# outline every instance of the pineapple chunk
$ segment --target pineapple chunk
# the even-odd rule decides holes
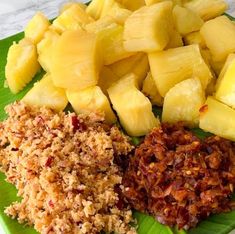
[[[91,86],[95,86],[98,81],[98,76],[101,65],[100,53],[97,41],[97,35],[81,31],[67,31],[61,35],[53,47],[53,51],[52,55],[51,66],[50,65],[52,77],[54,84],[58,87],[77,90],[84,89]]]
[[[80,91],[75,91],[67,90],[66,93],[69,101],[73,108],[77,114],[85,113],[90,113],[96,111],[96,112],[100,112],[105,114],[105,121],[110,124],[114,123],[117,120],[115,115],[111,108],[110,104],[107,97],[103,94],[102,90],[98,86],[94,86]]]
[[[221,75],[219,82],[219,83],[217,86],[215,97],[220,101],[227,105],[232,106],[230,107],[235,108],[235,59],[233,59],[233,61],[228,66],[226,71],[223,77]]]
[[[53,25],[56,30],[60,33],[62,33],[67,30],[82,30],[85,25],[89,23],[93,22],[93,20],[85,11],[81,6],[77,4],[73,4],[66,10],[57,18],[53,21]]]
[[[230,20],[225,16],[221,16],[214,19],[207,21],[203,26],[200,31],[201,34],[204,39],[207,46],[210,50],[213,56],[215,61],[220,61],[225,60],[228,55],[229,54],[235,52],[235,26],[231,20]]]
[[[185,35],[195,31],[201,30],[200,29],[204,23],[204,21],[194,12],[186,8],[176,5],[173,10],[173,16],[176,26],[176,27],[180,34]],[[188,20],[185,20],[186,19]]]
[[[176,47],[180,47],[184,46],[184,44],[182,38],[182,37],[179,32],[175,29],[174,28],[171,34],[170,40],[167,45],[165,49],[176,48]]]
[[[204,106],[201,107],[200,112],[200,116],[199,127],[205,131],[210,132],[221,137],[229,139],[235,141],[235,110],[220,102],[216,100],[212,97],[208,97],[206,102]]]
[[[148,98],[144,96],[144,94],[137,89],[135,82],[135,77],[131,74],[123,78],[113,85],[108,89],[108,93],[113,107],[116,111],[122,126],[125,130],[130,136],[142,136],[147,134],[153,128],[159,125],[159,121],[154,115],[152,111],[152,106]]]
[[[231,64],[234,60],[235,62],[235,53],[231,53],[227,58],[224,64],[224,65],[221,70],[219,74],[219,76],[217,80],[216,87],[217,90],[219,88],[217,87],[221,84],[220,83],[228,69],[228,68]]]
[[[146,76],[149,70],[149,64],[147,55],[143,53],[137,53],[137,54],[125,59],[119,61],[115,63],[110,65],[109,67],[115,75],[119,77],[120,78],[128,74],[129,73],[134,73],[136,76],[139,87],[141,87],[144,79]]]
[[[17,44],[14,42],[12,46],[9,49],[7,57],[7,63],[5,69],[5,74],[8,85],[12,93],[17,93],[23,89],[27,83],[29,83],[38,71],[40,68],[40,66],[37,60],[37,55],[36,46],[30,41],[32,40],[24,39]]]
[[[34,44],[36,44],[42,39],[45,32],[47,31],[50,24],[49,20],[40,12],[38,12],[29,22],[25,29],[25,38],[31,39]]]
[[[161,106],[163,105],[163,99],[160,95],[154,80],[152,76],[151,72],[149,72],[143,83],[143,85],[142,92],[150,99],[152,104],[154,105]]]
[[[184,39],[185,45],[198,44],[199,44],[199,46],[203,49],[207,48],[206,47],[206,44],[204,40],[199,31],[195,32],[193,32],[189,34],[185,35],[183,39]]]
[[[86,10],[87,6],[86,4],[79,2],[68,2],[64,4],[63,4],[61,8],[60,9],[59,13],[61,14],[68,9],[74,5],[79,5],[79,7],[80,7],[85,10]]]
[[[92,0],[86,9],[86,13],[92,17],[93,19],[98,20],[101,16],[103,8],[104,2],[107,0]]]
[[[105,66],[103,66],[99,75],[98,85],[102,90],[105,95],[109,94],[107,93],[107,89],[118,80],[120,79],[109,67]]]
[[[189,1],[183,5],[187,8],[191,10],[192,10],[199,15],[202,19],[206,21],[210,19],[214,18],[221,15],[222,14],[228,9],[228,4],[223,0],[191,0],[193,1]]]
[[[33,106],[37,106],[42,107],[44,106],[53,109],[57,111],[61,111],[64,110],[68,103],[68,101],[64,89],[55,87],[49,74],[46,74],[40,81],[36,82],[31,90],[23,97],[22,101],[27,104]]]
[[[116,8],[120,8],[121,6],[119,3],[114,0],[105,0],[103,4],[102,12],[101,13],[100,18],[104,17],[104,16],[108,15],[108,13],[112,10],[110,9]]]
[[[107,12],[107,15],[113,18],[113,19],[117,24],[124,25],[124,24],[126,20],[132,13],[133,12],[129,10],[124,8],[119,4],[114,6]]]
[[[151,53],[149,55],[150,68],[158,89],[161,96],[164,97],[169,90],[176,84],[186,79],[193,77],[198,77],[202,84],[203,89],[205,89],[210,81],[212,77],[212,75],[209,68],[203,59],[200,52],[199,46],[195,44],[196,45],[192,45],[170,49],[166,51]]]
[[[52,30],[48,30],[44,35],[44,38],[37,44],[38,60],[40,64],[45,71],[50,72],[50,67],[52,50],[55,43],[58,39],[59,38],[59,34]]]
[[[167,0],[145,0],[146,7],[147,6],[148,6],[158,3],[165,1]]]
[[[143,0],[133,0],[135,1],[131,0],[117,0],[117,2],[118,2],[124,6],[126,8],[132,11],[134,11],[144,6],[145,5],[145,1]]]
[[[200,107],[204,104],[205,100],[205,95],[203,90],[199,79],[192,78],[183,81],[177,84],[172,88],[168,91],[164,99],[162,119],[163,122],[176,123],[179,121],[183,121],[186,125],[190,127],[194,127],[198,126],[199,122],[199,111]]]
[[[123,28],[121,25],[113,24],[111,26],[99,32],[99,38],[101,42],[101,49],[103,53],[103,60],[105,65],[108,65],[118,61],[125,58],[129,57],[134,54],[133,52],[129,52],[124,48],[123,43]]]
[[[124,47],[129,51],[143,51],[147,52],[163,50],[166,47],[170,40],[171,33],[173,30],[172,4],[173,3],[169,1],[165,1],[160,3],[149,6],[143,7],[136,11],[129,17],[127,19],[124,26]]]
[[[224,65],[226,60],[225,59],[217,61],[215,59],[211,54],[211,58],[210,63],[213,70],[218,77]]]
[[[85,26],[85,30],[91,33],[98,33],[106,29],[107,28],[112,26],[115,22],[115,21],[112,17],[108,16],[101,18],[96,21],[93,22],[88,24]]]

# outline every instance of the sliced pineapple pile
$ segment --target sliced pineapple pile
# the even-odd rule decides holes
[[[39,69],[39,64],[46,72],[45,77],[32,88],[23,100],[31,105],[46,106],[59,111],[64,109],[68,101],[77,113],[87,113],[95,111],[104,113],[106,122],[113,124],[119,119],[126,132],[132,136],[139,136],[147,134],[152,128],[159,126],[159,121],[152,112],[152,105],[163,106],[162,121],[174,123],[182,121],[190,127],[199,126],[205,130],[219,135],[234,140],[235,127],[227,131],[228,124],[233,127],[232,119],[226,115],[235,115],[235,40],[235,24],[226,16],[221,16],[228,7],[224,0],[94,0],[87,6],[81,3],[72,2],[66,4],[61,8],[59,16],[50,24],[49,20],[41,13],[37,13],[25,28],[25,39],[12,45],[9,50],[6,71],[7,82],[12,92],[17,93],[30,81]]]

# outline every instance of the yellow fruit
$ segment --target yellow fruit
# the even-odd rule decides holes
[[[34,44],[36,44],[42,39],[45,32],[47,31],[50,24],[49,20],[40,12],[38,12],[29,22],[25,29],[24,34],[25,32],[25,38],[31,39]]]
[[[182,38],[182,37],[179,32],[175,29],[174,28],[171,34],[170,40],[167,45],[165,49],[176,48],[176,47],[180,47],[184,46],[184,44]]]
[[[40,64],[45,71],[50,72],[50,65],[52,57],[52,50],[55,43],[58,39],[59,38],[59,34],[52,30],[48,30],[44,35],[43,39],[37,44],[38,60]]]
[[[104,30],[108,27],[112,26],[115,21],[111,16],[108,16],[101,18],[93,22],[88,24],[85,26],[85,30],[91,33],[98,33],[103,30]]]
[[[231,20],[230,20],[225,16],[221,16],[214,19],[207,21],[202,27],[200,31],[201,34],[204,39],[207,46],[210,50],[213,56],[215,61],[220,61],[225,60],[228,55],[229,54],[235,52],[235,26]]]
[[[137,53],[137,54],[125,59],[119,61],[115,63],[110,65],[109,67],[115,75],[119,77],[120,78],[128,74],[129,73],[134,73],[136,76],[138,83],[139,87],[141,87],[144,80],[149,70],[149,64],[147,55],[143,53]]]
[[[98,85],[102,90],[105,95],[107,95],[107,89],[118,80],[120,79],[109,67],[105,66],[103,66],[99,75]]]
[[[164,49],[170,41],[171,33],[173,30],[172,4],[171,1],[165,1],[160,3],[149,6],[145,6],[134,12],[127,19],[124,26],[124,46],[126,50],[131,51],[145,51],[143,52],[159,51]]]
[[[149,72],[143,83],[143,85],[142,92],[150,99],[152,104],[154,105],[161,106],[163,105],[163,99],[160,95],[154,80],[152,76],[151,72]]]
[[[107,0],[92,0],[86,9],[86,13],[92,17],[92,18],[96,20],[100,18],[102,13],[104,2]]]
[[[127,18],[131,15],[132,11],[129,10],[124,8],[119,4],[114,6],[107,12],[107,16],[113,17],[111,18],[117,23],[121,25],[125,25],[124,24]]]
[[[5,74],[7,81],[9,87],[12,93],[17,93],[23,89],[27,83],[29,83],[38,71],[40,68],[40,66],[37,60],[37,55],[36,46],[30,41],[32,40],[24,39],[17,44],[14,42],[12,46],[9,49],[7,57],[7,63],[5,69]]]
[[[227,105],[231,106],[231,107],[235,108],[235,59],[233,59],[233,60],[227,68],[227,69],[223,77],[221,75],[219,82],[219,83],[217,86],[215,97],[220,101]]]
[[[225,59],[217,61],[215,59],[211,54],[211,58],[210,63],[213,70],[216,75],[219,76],[220,73],[224,65],[226,60]]]
[[[75,90],[85,89],[85,88],[96,85],[98,81],[98,76],[101,65],[101,58],[97,41],[97,35],[89,33],[80,31],[68,31],[63,33],[54,45],[53,50],[51,64],[51,71],[52,77],[54,84],[58,87]]]
[[[94,86],[80,91],[73,91],[67,90],[66,93],[69,101],[73,108],[77,114],[85,113],[85,114],[89,113],[96,112],[104,113],[105,117],[105,121],[110,124],[116,122],[116,117],[112,110],[109,102],[107,97],[103,94],[102,90],[98,86]]]
[[[99,38],[101,42],[101,52],[102,50],[104,64],[107,65],[111,64],[125,58],[129,57],[134,54],[133,52],[129,52],[124,48],[123,43],[123,28],[121,25],[113,24],[111,26],[99,32]]]
[[[173,10],[173,16],[176,27],[176,28],[182,36],[190,33],[193,32],[200,30],[204,22],[195,12],[186,8],[176,5]]]
[[[167,0],[145,0],[146,7],[147,6],[148,6],[161,2],[166,1]]]
[[[195,32],[193,32],[186,35],[185,35],[183,39],[184,39],[185,45],[198,44],[199,44],[200,47],[204,49],[205,47],[206,49],[206,45],[204,40],[199,31]]]
[[[23,97],[22,101],[27,104],[33,106],[37,106],[42,107],[44,106],[53,109],[57,111],[61,111],[64,110],[68,103],[68,102],[65,91],[61,88],[55,87],[49,74],[46,74],[40,81],[36,82],[31,90]]]
[[[192,10],[200,16],[205,21],[216,17],[224,13],[228,8],[228,4],[223,0],[191,0],[193,1],[189,1],[183,5],[190,10]]]
[[[64,31],[71,30],[82,30],[86,24],[93,22],[93,20],[85,11],[79,4],[73,4],[67,9],[58,17],[53,21],[53,25],[56,30],[60,33],[63,33]]]
[[[134,11],[144,6],[145,5],[145,1],[143,0],[117,0],[117,2],[121,3],[124,7],[132,11]]]
[[[200,108],[200,118],[199,127],[205,131],[210,132],[221,137],[229,139],[235,141],[235,110],[220,102],[211,97],[208,97],[206,102],[204,106]]]
[[[61,14],[72,6],[74,5],[78,5],[85,10],[86,10],[87,6],[87,5],[80,2],[68,2],[64,4],[63,4],[61,8],[60,9],[59,13]]]
[[[180,82],[186,79],[193,77],[198,77],[202,84],[203,89],[205,89],[210,81],[212,77],[212,75],[209,68],[202,57],[200,51],[199,46],[195,44],[196,45],[190,45],[188,46],[175,48],[160,52],[150,53],[149,56],[149,60],[151,72],[158,88],[160,95],[164,97],[169,90],[175,85]]]
[[[223,78],[228,69],[228,68],[231,64],[234,60],[235,62],[235,53],[231,53],[231,55],[230,53],[226,60],[223,67],[222,68],[219,74],[219,76],[217,80],[216,86],[216,90],[220,84],[220,82]]]
[[[125,130],[130,136],[139,136],[146,135],[153,128],[159,125],[159,121],[154,115],[152,111],[152,106],[148,98],[141,92],[136,88],[135,79],[134,75],[130,74],[120,80],[109,88],[108,91],[109,96],[114,109],[116,111],[122,126]]]
[[[172,88],[168,91],[164,99],[162,118],[162,122],[176,123],[182,120],[186,125],[190,127],[194,127],[198,126],[199,120],[199,111],[200,107],[204,104],[205,100],[205,95],[203,90],[199,79],[192,78],[183,81],[177,84]]]

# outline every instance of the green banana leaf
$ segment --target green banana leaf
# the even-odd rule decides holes
[[[201,222],[196,228],[192,229],[187,232],[182,230],[177,230],[177,228],[172,229],[166,226],[159,223],[153,218],[149,216],[135,211],[134,215],[137,220],[137,226],[139,234],[204,234],[227,234],[235,228],[235,211],[228,213],[224,214],[214,215],[210,217],[206,220]],[[5,176],[0,172],[0,224],[4,230],[6,234],[35,234],[37,233],[33,228],[28,226],[25,224],[19,224],[17,220],[13,220],[8,217],[4,214],[4,208],[11,204],[11,203],[20,199],[17,195],[17,192],[14,186],[10,184],[5,181]],[[0,41],[0,120],[4,120],[6,118],[6,114],[3,108],[8,104],[16,100],[20,100],[27,92],[32,86],[34,82],[42,77],[44,73],[43,71],[36,75],[32,82],[25,87],[23,91],[16,95],[12,94],[6,86],[5,88],[5,77],[4,68],[6,64],[7,51],[11,44],[15,41],[19,41],[23,36],[23,32],[18,34]],[[194,133],[198,135],[201,138],[205,138],[208,134],[199,129],[193,129]],[[161,114],[161,109],[157,108],[154,108],[154,114]],[[138,144],[141,139],[137,138],[133,138],[132,140],[134,144]]]

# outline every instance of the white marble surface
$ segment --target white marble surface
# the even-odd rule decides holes
[[[15,33],[23,31],[24,28],[29,19],[34,15],[36,11],[41,11],[45,13],[49,18],[54,18],[58,13],[59,6],[68,1],[69,0],[0,0],[0,40],[11,35],[14,35]],[[235,17],[235,0],[226,0],[229,4],[229,8],[228,13]],[[4,230],[2,230],[0,225],[0,234],[5,234]],[[82,2],[86,2],[90,0],[76,0]],[[230,233],[231,234],[235,234],[235,230]],[[19,234],[18,232],[13,234]]]

